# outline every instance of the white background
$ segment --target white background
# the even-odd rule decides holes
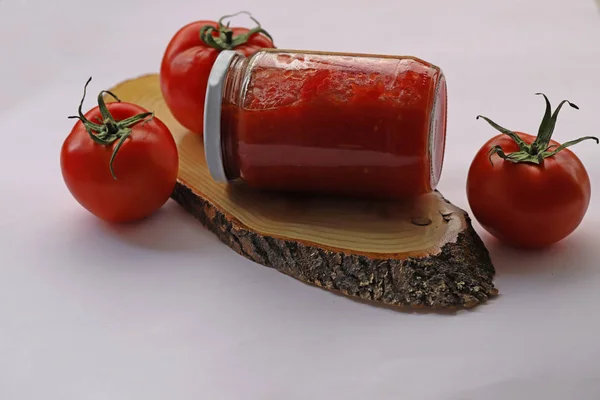
[[[546,91],[554,105],[566,98],[581,106],[579,111],[564,107],[555,133],[558,141],[599,133],[600,89],[600,14],[593,0],[451,0],[353,0],[257,1],[159,0],[134,1],[0,0],[0,131],[3,146],[0,163],[0,400],[328,399],[599,399],[600,391],[600,146],[588,141],[573,148],[586,165],[592,181],[593,198],[585,221],[571,237],[544,253],[522,253],[499,246],[476,225],[495,262],[500,297],[473,310],[449,314],[400,312],[366,305],[309,286],[236,255],[171,201],[155,217],[134,226],[109,227],[88,214],[68,195],[59,171],[59,150],[74,121],[65,118],[76,111],[85,79],[92,75],[91,94],[128,78],[158,70],[162,52],[171,36],[181,25],[196,19],[211,19],[243,9],[251,10],[275,38],[277,47],[414,55],[443,66],[449,86],[448,148],[440,189],[454,203],[468,210],[464,187],[469,164],[478,147],[496,132],[474,116],[481,113],[512,129],[536,132],[545,105],[535,92]],[[93,106],[95,96],[89,96],[85,109]]]

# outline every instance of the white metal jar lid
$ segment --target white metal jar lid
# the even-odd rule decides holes
[[[237,53],[231,50],[222,50],[218,56],[213,65],[209,76],[205,99],[204,112],[204,122],[203,132],[205,157],[208,169],[214,180],[218,182],[227,182],[228,180],[224,169],[221,136],[221,113],[223,90],[224,83],[230,63]]]

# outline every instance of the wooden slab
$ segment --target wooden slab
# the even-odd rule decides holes
[[[448,202],[437,192],[406,203],[364,201],[322,197],[289,195],[252,191],[241,185],[227,185],[213,182],[206,167],[201,136],[188,132],[173,118],[162,98],[157,75],[148,75],[121,83],[111,90],[124,101],[136,103],[152,111],[169,126],[177,142],[180,156],[180,167],[178,183],[172,197],[232,249],[251,260],[276,269],[299,280],[350,296],[391,305],[418,307],[471,307],[497,294],[492,280],[495,272],[486,248],[472,227],[469,217],[464,211]]]

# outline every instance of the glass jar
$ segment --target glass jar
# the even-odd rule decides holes
[[[440,68],[415,57],[365,55],[267,49],[246,57],[234,51],[221,51],[212,69],[206,94],[204,128],[205,156],[212,178],[221,182],[242,181],[250,187],[273,190],[332,194],[366,198],[399,199],[425,194],[435,189],[440,177],[443,162],[446,130],[447,92],[445,78]]]

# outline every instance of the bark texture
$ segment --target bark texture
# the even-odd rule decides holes
[[[304,282],[349,296],[394,306],[426,308],[441,308],[472,307],[497,294],[493,281],[495,271],[487,249],[472,227],[470,219],[466,212],[453,213],[444,218],[463,218],[465,229],[458,233],[457,241],[444,244],[439,253],[423,257],[391,258],[378,258],[347,252],[326,249],[298,241],[265,236],[248,229],[237,221],[230,218],[210,202],[197,195],[189,188],[179,182],[172,196],[176,201],[228,246],[238,253],[253,261],[272,268]]]

